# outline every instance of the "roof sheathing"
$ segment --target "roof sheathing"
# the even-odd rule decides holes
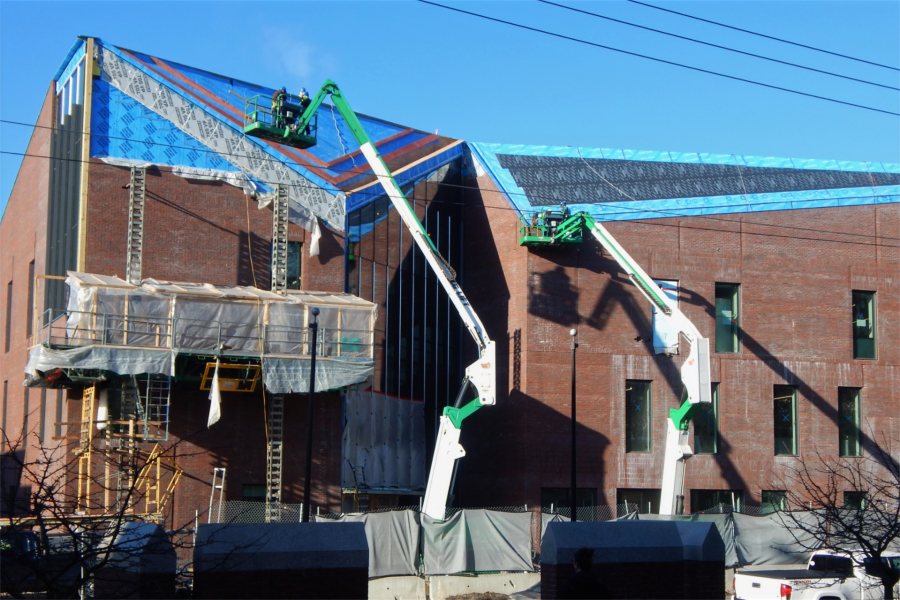
[[[537,210],[565,202],[572,210],[589,212],[597,219],[609,221],[798,209],[900,202],[900,165],[893,164],[691,153],[657,152],[592,148],[510,145],[475,143],[470,145],[479,160],[523,218]]]

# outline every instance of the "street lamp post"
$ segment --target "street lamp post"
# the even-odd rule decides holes
[[[318,326],[317,319],[320,311],[316,306],[310,309],[312,319],[309,327],[311,331],[310,372],[307,419],[307,440],[303,503],[301,522],[309,522],[310,515],[311,479],[314,422],[314,402],[316,365],[317,335]]]
[[[572,328],[569,333],[572,339],[571,350],[572,354],[571,359],[571,479],[570,502],[571,511],[570,516],[572,522],[577,521],[576,508],[577,504],[576,497],[577,488],[576,475],[576,429],[577,425],[576,410],[576,350],[578,346],[576,329]]]

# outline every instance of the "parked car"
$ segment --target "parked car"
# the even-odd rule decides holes
[[[879,600],[884,598],[884,588],[878,574],[880,566],[860,554],[853,557],[845,553],[822,550],[812,554],[805,569],[771,569],[763,570],[743,569],[736,571],[734,579],[735,600]],[[900,572],[900,553],[883,553],[882,566]],[[894,598],[900,598],[900,589],[895,585]]]

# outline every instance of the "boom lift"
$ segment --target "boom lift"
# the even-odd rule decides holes
[[[690,345],[690,350],[680,369],[684,389],[681,406],[669,410],[660,505],[660,515],[681,514],[683,506],[684,463],[693,453],[688,440],[692,409],[701,402],[711,402],[709,343],[678,307],[660,288],[656,283],[624,249],[604,226],[594,220],[590,214],[582,212],[570,216],[564,206],[561,212],[545,211],[533,217],[531,226],[523,227],[519,245],[532,246],[553,246],[577,244],[582,241],[582,233],[586,228],[612,256],[640,291],[661,313],[668,322]]]
[[[440,423],[423,505],[422,512],[433,519],[444,519],[447,500],[456,462],[466,454],[459,442],[461,426],[465,419],[484,405],[493,405],[496,401],[496,373],[495,346],[457,281],[455,273],[436,248],[384,161],[336,84],[328,79],[311,101],[303,97],[284,94],[284,98],[257,96],[247,101],[243,130],[245,134],[296,147],[307,148],[316,144],[316,111],[328,97],[347,123],[370,167],[445,290],[478,348],[479,358],[466,368],[464,380],[454,406],[445,406]],[[462,405],[469,385],[478,396]]]

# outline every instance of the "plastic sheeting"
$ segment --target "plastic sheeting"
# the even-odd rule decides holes
[[[150,373],[170,374],[175,353],[211,354],[218,356],[260,357],[266,384],[272,393],[308,392],[311,349],[310,323],[312,307],[319,308],[317,349],[316,390],[329,390],[367,381],[373,371],[373,333],[376,305],[351,295],[306,291],[290,291],[283,295],[248,287],[229,287],[185,282],[177,283],[145,279],[139,287],[116,277],[70,272],[67,281],[70,289],[65,328],[55,321],[43,334],[46,343],[32,348],[26,370],[33,377],[54,368],[98,369],[123,374]]]
[[[347,391],[343,399],[342,463],[341,484],[344,489],[387,491],[405,493],[415,493],[424,491],[426,480],[424,425],[424,403],[392,397],[369,391]]]
[[[268,392],[279,394],[300,393],[309,393],[310,359],[264,358],[262,364],[263,380]],[[374,370],[372,361],[368,359],[351,359],[333,360],[317,358],[315,391],[330,390],[364,382],[371,376]]]
[[[810,553],[799,544],[784,524],[791,524],[791,517],[802,522],[813,522],[814,518],[810,513],[794,512],[790,518],[781,516],[777,513],[761,516],[751,516],[740,514],[731,514],[734,526],[737,563],[741,565],[782,564],[793,564],[806,562]]]
[[[725,563],[727,567],[732,567],[740,564],[738,555],[736,551],[735,530],[732,514],[701,514],[678,516],[669,516],[646,514],[639,514],[636,519],[641,520],[672,521],[701,522],[710,522],[714,524],[725,546]]]
[[[418,575],[417,565],[421,527],[417,518],[417,513],[411,510],[381,513],[373,513],[361,515],[343,515],[336,521],[347,522],[360,522],[364,524],[369,550],[369,577],[405,575]],[[335,520],[329,519],[317,519],[317,522],[330,522]]]
[[[476,571],[529,571],[533,569],[531,558],[531,512],[510,513],[482,510],[465,510],[457,513],[445,521],[436,521],[422,515],[424,568],[427,575],[440,575]]]

